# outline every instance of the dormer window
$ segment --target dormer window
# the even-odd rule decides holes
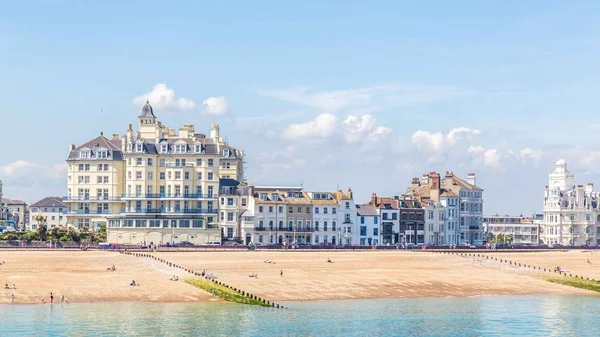
[[[230,150],[228,149],[224,149],[223,152],[223,156],[225,157],[229,157],[230,155]]]
[[[89,159],[91,156],[91,151],[87,150],[85,150],[80,152],[80,157],[84,159]]]
[[[142,152],[143,150],[143,144],[139,143],[137,144],[136,145],[136,152]]]
[[[195,152],[197,153],[201,153],[202,151],[202,145],[200,144],[196,144],[194,148],[195,148]]]
[[[103,150],[97,152],[97,158],[101,159],[105,159],[108,158],[108,152]]]
[[[279,200],[279,196],[278,195],[274,193],[271,197],[273,201],[277,201]]]
[[[266,201],[267,199],[267,194],[263,193],[261,193],[259,197],[261,199],[259,200]]]
[[[160,149],[161,153],[167,153],[168,151],[168,144],[162,144]]]
[[[186,153],[186,145],[184,144],[178,144],[176,145],[175,146],[175,152],[178,153]]]

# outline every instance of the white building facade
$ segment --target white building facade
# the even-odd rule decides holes
[[[535,245],[539,244],[539,226],[532,217],[526,217],[522,215],[516,216],[493,214],[493,215],[485,216],[483,226],[486,233],[489,239],[494,238],[497,244],[508,243],[516,245]]]
[[[441,202],[430,201],[424,204],[425,216],[425,228],[424,232],[425,238],[425,244],[428,245],[441,246],[446,244],[445,226],[446,224],[446,210]]]
[[[219,226],[222,232],[221,236],[224,244],[243,243],[242,229],[244,220],[247,220],[250,215],[248,212],[249,196],[248,186],[245,184],[233,179],[224,178],[220,180],[219,191],[219,214],[220,212]]]
[[[600,222],[600,210],[598,203],[600,194],[594,191],[592,182],[585,185],[575,185],[574,174],[568,171],[566,160],[561,159],[556,162],[555,168],[549,175],[549,183],[545,188],[543,206],[543,217],[540,236],[543,243],[551,245],[577,246],[594,245],[600,244],[599,228]]]
[[[33,231],[38,230],[39,223],[35,219],[36,217],[41,216],[45,218],[45,223],[41,223],[46,225],[48,229],[67,225],[65,213],[69,206],[63,202],[61,197],[47,197],[30,205],[30,219],[26,230]]]
[[[356,212],[357,212],[355,241],[353,244],[364,246],[377,246],[381,245],[381,234],[380,230],[381,222],[379,213],[374,206],[367,204],[356,205]]]

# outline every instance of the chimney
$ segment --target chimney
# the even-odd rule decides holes
[[[377,197],[376,193],[372,193],[371,202],[369,203],[373,206],[377,206]]]
[[[252,185],[248,185],[248,193],[250,198],[252,198],[254,195],[254,186]]]
[[[440,176],[437,172],[433,172],[429,174],[430,188],[430,199],[434,201],[439,201],[440,191]]]
[[[426,185],[430,184],[429,183],[429,178],[428,174],[423,174],[422,178],[421,179],[421,184]]]
[[[588,183],[585,190],[586,193],[592,193],[593,191],[593,187],[594,187],[593,183]]]
[[[120,134],[113,134],[112,136],[112,140],[120,140],[119,135]]]
[[[476,186],[476,177],[474,173],[469,173],[467,177],[467,182],[472,185]]]
[[[353,199],[353,192],[351,188],[348,188],[348,189],[347,193],[349,198],[352,199]]]
[[[411,185],[412,188],[416,188],[420,186],[420,183],[418,178],[416,177],[415,176],[412,180]]]
[[[69,144],[69,151],[73,151],[76,147],[75,144],[71,144],[70,146]]]

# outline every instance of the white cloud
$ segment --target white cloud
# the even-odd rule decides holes
[[[210,97],[203,101],[203,108],[202,113],[206,115],[226,115],[229,111],[229,107],[227,102],[224,96],[218,97]]]
[[[34,202],[44,197],[53,195],[58,196],[63,194],[66,186],[67,172],[68,167],[66,163],[52,164],[48,165],[36,164],[23,160],[18,160],[0,167],[0,176],[3,181],[4,197],[18,199],[22,199],[28,202]]]
[[[68,167],[66,163],[50,165],[43,165],[35,164],[22,160],[19,160],[0,167],[0,173],[5,177],[14,177],[31,174],[33,179],[39,176],[47,178],[65,178]]]
[[[356,116],[350,115],[341,123],[341,127],[345,141],[351,144],[359,143],[365,141],[372,142],[376,142],[380,141],[390,134],[392,130],[389,128],[381,126],[377,126],[375,118],[372,115],[366,114],[361,116]]]
[[[316,91],[305,88],[298,88],[282,90],[265,91],[261,93],[263,95],[298,104],[312,107],[323,111],[336,112],[344,109],[351,108],[367,109],[368,112],[381,109],[382,105],[393,106],[407,106],[422,103],[428,103],[452,98],[453,97],[473,94],[475,92],[458,88],[406,84],[404,85],[386,85],[354,89],[322,91]]]
[[[175,93],[173,89],[168,88],[164,82],[154,85],[151,91],[133,98],[132,104],[137,105],[144,105],[148,99],[154,109],[162,109],[170,111],[181,111],[194,109],[197,105],[193,100],[185,98],[175,98]]]
[[[325,111],[335,112],[345,108],[351,107],[368,105],[372,103],[374,98],[380,96],[392,93],[394,87],[384,86],[373,87],[347,90],[319,91],[311,91],[305,88],[301,88],[282,90],[270,91],[262,92],[263,95],[298,104],[313,107]]]
[[[414,132],[412,136],[412,143],[419,149],[434,152],[441,152],[463,140],[471,139],[475,136],[481,135],[481,131],[462,127],[451,129],[446,135],[441,132],[432,133],[432,132],[421,130]]]
[[[282,138],[291,140],[308,139],[321,139],[326,138],[334,134],[336,130],[337,117],[334,114],[324,113],[318,116],[313,120],[308,122],[292,124],[283,130],[282,134]]]
[[[536,162],[540,161],[542,159],[543,155],[542,151],[537,151],[533,149],[529,148],[524,148],[519,153],[521,158],[525,160],[532,160]]]
[[[486,149],[481,146],[471,146],[466,150],[472,156],[474,163],[478,164],[482,164],[485,166],[493,168],[501,168],[501,163],[504,158],[498,149]]]

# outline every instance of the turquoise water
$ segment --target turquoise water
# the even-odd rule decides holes
[[[159,303],[119,303],[51,305],[10,305],[0,306],[0,336],[268,336],[422,336],[433,337],[508,336],[512,337],[525,336],[559,336],[596,337],[600,335],[597,319],[600,315],[600,296],[491,296],[490,297],[360,300],[287,303],[289,309],[273,309],[224,303],[165,304]]]

